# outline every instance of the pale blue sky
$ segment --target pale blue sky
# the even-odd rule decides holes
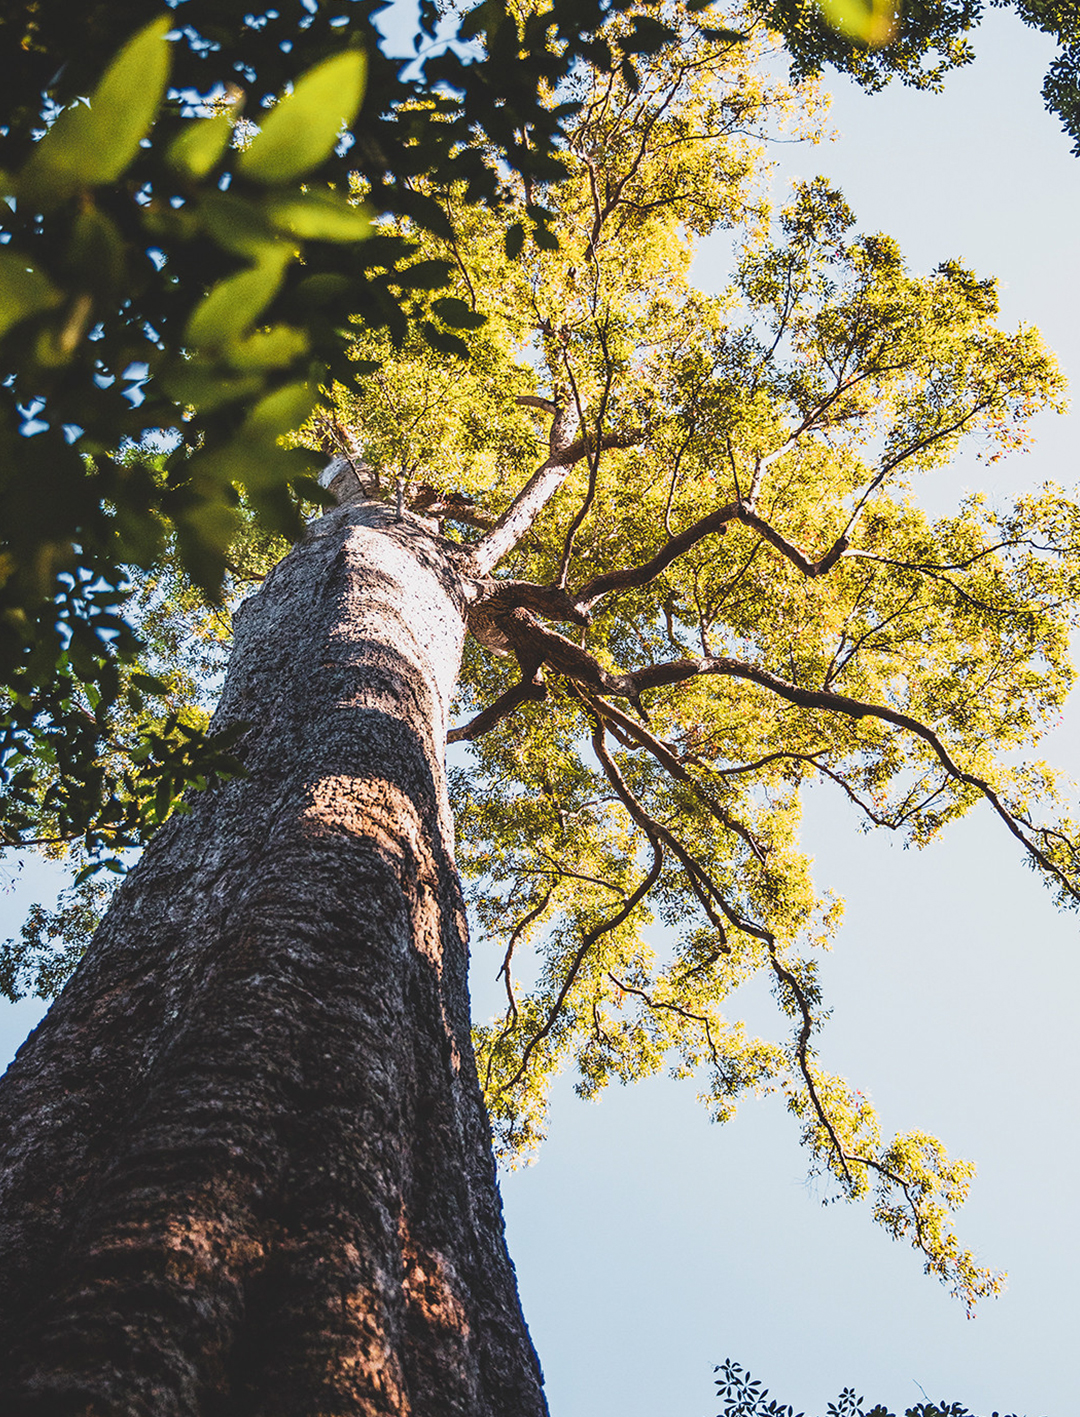
[[[985,1262],[1010,1270],[1009,1291],[972,1321],[921,1269],[915,1254],[876,1231],[863,1207],[826,1206],[808,1185],[794,1127],[776,1104],[749,1104],[727,1128],[710,1127],[690,1085],[658,1079],[584,1105],[560,1087],[549,1141],[536,1166],[503,1182],[510,1241],[555,1417],[703,1417],[715,1412],[711,1366],[729,1355],[750,1366],[783,1399],[816,1415],[846,1382],[901,1411],[927,1393],[964,1399],[975,1411],[1070,1417],[1080,1410],[1080,1375],[1072,1355],[1080,1322],[1076,1288],[1080,1235],[1072,1200],[1080,1170],[1073,1038],[1080,987],[1075,916],[1060,916],[1000,825],[978,814],[923,854],[860,832],[846,805],[820,790],[809,801],[807,836],[821,880],[848,899],[847,921],[824,977],[836,1013],[821,1042],[825,1061],[874,1097],[887,1131],[923,1125],[981,1168],[960,1232]],[[789,178],[825,172],[844,189],[864,228],[891,232],[919,270],[953,256],[1002,279],[1006,320],[1037,323],[1073,374],[1080,377],[1080,167],[1038,95],[1050,48],[1007,13],[992,12],[981,34],[979,63],[950,79],[943,97],[894,91],[870,99],[837,82],[832,122],[844,135],[835,145],[783,150],[778,197]],[[1002,495],[1047,478],[1076,486],[1080,427],[1075,417],[1045,421],[1036,451],[987,468],[968,459],[921,490],[926,505],[945,510],[965,487],[982,486]],[[10,1056],[41,1010],[31,1002],[0,1008],[0,1060]],[[37,866],[27,866],[17,892],[1,899],[0,932],[12,933],[24,904],[43,888]],[[1080,774],[1076,712],[1046,752]],[[704,283],[722,281],[723,242],[698,266]],[[496,963],[477,959],[478,994],[487,1000]],[[765,1028],[772,1010],[752,995],[746,1011]]]

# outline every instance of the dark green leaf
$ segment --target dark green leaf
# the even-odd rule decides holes
[[[443,323],[455,328],[466,329],[478,329],[486,323],[486,317],[473,309],[464,301],[455,297],[444,297],[435,300],[432,305],[433,311]]]
[[[440,330],[428,320],[421,323],[421,331],[426,341],[432,348],[441,353],[450,354],[462,358],[468,358],[469,352],[467,345],[457,336]]]
[[[517,222],[510,226],[505,235],[505,251],[508,259],[515,260],[521,255],[526,236],[525,228],[521,222]]]

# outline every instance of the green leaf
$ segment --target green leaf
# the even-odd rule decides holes
[[[229,352],[230,362],[234,368],[241,370],[258,370],[287,367],[308,352],[310,342],[305,330],[286,324],[278,324],[263,330],[258,330],[232,346]]]
[[[334,241],[350,241],[364,239],[371,231],[371,219],[363,208],[351,205],[343,198],[333,193],[304,193],[268,204],[267,212],[274,224],[298,237]]]
[[[205,488],[216,482],[221,488],[242,486],[249,492],[286,494],[291,480],[310,472],[310,455],[301,450],[283,448],[278,440],[305,419],[316,401],[311,393],[306,401],[299,397],[282,398],[268,408],[261,408],[259,417],[247,422],[236,437],[209,453],[196,455],[189,464]],[[237,521],[222,514],[226,509],[207,498],[206,502],[185,515],[186,528],[209,550],[217,548],[223,553],[236,534]],[[286,390],[277,390],[264,401],[274,400]],[[289,421],[298,411],[301,416],[293,422]]]
[[[404,287],[418,289],[439,289],[448,283],[452,267],[449,262],[439,259],[430,259],[421,261],[395,272],[395,279]]]
[[[333,303],[338,304],[353,287],[353,282],[346,276],[338,272],[325,272],[309,276],[300,281],[294,292],[296,300],[306,307],[312,305],[321,306]]]
[[[280,231],[273,226],[263,203],[230,193],[210,192],[203,198],[200,207],[202,221],[212,238],[225,250],[258,263],[279,249],[284,249],[287,244]]]
[[[80,287],[102,295],[110,295],[119,288],[123,279],[125,264],[125,247],[122,235],[110,217],[89,202],[81,209],[73,227],[67,262],[68,269],[77,276]]]
[[[266,186],[289,182],[318,166],[332,153],[343,127],[350,125],[363,97],[367,61],[361,51],[353,49],[322,62],[298,80],[291,94],[286,94],[262,121],[261,130],[237,160],[237,173]]]
[[[315,405],[318,391],[306,382],[295,382],[276,390],[262,398],[249,413],[245,421],[243,431],[247,438],[266,443],[275,443],[281,436],[298,428],[306,421]]]
[[[0,337],[14,325],[32,315],[54,307],[62,301],[63,295],[44,275],[28,266],[25,258],[9,248],[0,248]]]
[[[185,335],[185,342],[204,348],[223,347],[244,335],[274,298],[282,282],[292,252],[281,251],[265,258],[257,265],[218,282],[197,306],[189,319]]]
[[[162,16],[138,32],[118,53],[87,103],[75,103],[64,110],[35,148],[18,179],[19,196],[42,208],[54,206],[78,190],[114,182],[127,170],[154,121],[165,89],[171,58],[166,36],[172,20]]]
[[[205,177],[218,162],[226,150],[232,137],[234,120],[234,112],[226,111],[209,118],[187,122],[168,148],[166,160],[175,169],[188,176],[198,179]]]
[[[468,346],[457,336],[440,330],[429,321],[423,321],[420,326],[422,334],[429,345],[438,352],[453,355],[464,359],[468,358],[469,353]]]
[[[162,383],[170,398],[180,404],[195,407],[201,412],[209,412],[258,392],[264,382],[258,373],[247,373],[234,378],[223,377],[220,371],[197,360],[177,364],[163,376]]]
[[[853,41],[873,48],[888,44],[896,34],[900,7],[892,0],[819,0],[821,11],[826,23]]]

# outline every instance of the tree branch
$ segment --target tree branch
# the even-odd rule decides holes
[[[553,892],[549,890],[540,904],[518,921],[511,935],[503,961],[496,978],[503,977],[508,1000],[508,1007],[505,1025],[488,1054],[486,1073],[483,1086],[486,1091],[490,1086],[492,1068],[497,1047],[514,1028],[518,1017],[518,1010],[514,995],[510,969],[512,958],[518,942],[524,932],[547,908]]]
[[[579,608],[588,613],[603,596],[614,591],[636,588],[657,578],[673,562],[709,535],[724,533],[729,522],[740,522],[757,531],[759,535],[801,570],[808,577],[815,578],[830,571],[846,550],[848,542],[841,536],[820,559],[813,561],[764,520],[748,509],[745,503],[733,502],[720,507],[669,540],[652,559],[638,566],[604,573],[593,578],[573,593],[572,598]]]
[[[597,713],[617,725],[623,733],[647,749],[672,776],[689,787],[708,812],[725,828],[742,839],[760,863],[765,864],[768,854],[749,830],[727,812],[689,772],[670,749],[643,726],[597,695],[590,699]]]
[[[533,395],[520,395],[514,400],[519,406],[535,408],[554,416],[558,411],[558,405],[549,399]]]
[[[740,511],[738,503],[729,503],[711,513],[669,540],[656,555],[642,565],[604,573],[592,578],[571,595],[572,600],[584,613],[589,613],[601,598],[612,591],[630,589],[647,584],[658,577],[673,562],[707,536],[725,531],[727,522],[738,519]]]
[[[543,701],[547,692],[542,675],[542,669],[538,666],[530,677],[525,676],[509,688],[490,705],[466,724],[450,731],[447,736],[447,744],[465,741],[472,741],[490,731],[504,718],[510,715],[523,703],[529,701]]]
[[[714,1065],[719,1069],[720,1057],[714,1041],[708,1016],[695,1013],[673,1002],[655,1000],[645,991],[626,983],[609,971],[608,977],[614,985],[625,993],[638,997],[653,1011],[667,1010],[675,1013],[686,1020],[701,1023]]]
[[[704,657],[697,660],[687,659],[649,666],[621,678],[633,680],[639,694],[646,689],[683,681],[701,674],[719,674],[752,682],[801,707],[825,709],[857,719],[872,717],[891,724],[919,737],[928,744],[953,779],[976,789],[990,804],[1009,830],[1047,873],[1054,877],[1065,892],[1080,902],[1080,891],[1035,843],[1028,839],[1016,817],[1005,806],[992,786],[983,779],[963,771],[954,761],[937,734],[919,720],[883,705],[870,704],[829,691],[800,688],[758,667],[724,657]]]
[[[643,825],[652,851],[652,861],[648,872],[618,912],[585,934],[564,978],[558,994],[544,1022],[527,1043],[517,1070],[513,1076],[499,1091],[505,1091],[517,1085],[525,1075],[532,1055],[543,1039],[549,1035],[561,1012],[570,991],[590,950],[598,940],[625,921],[637,905],[648,893],[659,877],[663,866],[664,850],[660,840],[649,827]],[[592,740],[599,753],[603,753],[617,778],[618,772],[603,748],[603,721],[598,719]]]
[[[549,456],[536,471],[488,533],[476,542],[470,552],[470,564],[475,574],[486,574],[523,539],[567,477],[571,468],[589,452],[589,441],[583,437],[571,438],[570,429],[576,418],[576,409],[571,405],[564,405],[555,411],[549,441]],[[643,434],[639,429],[625,432],[605,434],[596,441],[598,450],[633,446],[642,440]]]

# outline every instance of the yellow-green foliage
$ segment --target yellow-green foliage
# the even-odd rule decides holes
[[[475,1029],[479,1062],[500,1153],[511,1162],[527,1159],[543,1137],[549,1085],[568,1066],[583,1097],[666,1068],[696,1079],[711,1116],[729,1118],[741,1094],[783,1088],[815,1161],[852,1197],[873,1189],[878,1221],[922,1248],[927,1265],[969,1302],[1000,1284],[959,1247],[948,1223],[972,1172],[919,1132],[884,1143],[870,1102],[817,1065],[813,1039],[824,1017],[813,961],[837,928],[842,907],[818,890],[799,844],[800,788],[830,778],[875,822],[923,843],[988,792],[1067,898],[1078,888],[1075,831],[1038,828],[1030,814],[1055,799],[1055,777],[1029,750],[1058,714],[1073,677],[1066,651],[1080,582],[1080,514],[1055,488],[1002,508],[973,497],[935,523],[909,497],[908,479],[945,464],[965,439],[990,459],[1021,444],[1030,414],[1062,403],[1063,380],[1035,330],[1000,331],[995,284],[950,261],[926,276],[910,272],[890,237],[853,235],[853,214],[822,178],[799,187],[777,221],[769,221],[761,184],[761,142],[769,127],[812,119],[817,100],[761,78],[751,49],[696,40],[650,64],[636,90],[617,78],[581,78],[568,181],[497,220],[437,191],[459,235],[429,254],[455,264],[458,299],[487,321],[468,335],[465,359],[361,335],[356,351],[365,372],[337,400],[367,459],[384,476],[472,497],[475,508],[501,513],[546,452],[549,415],[515,401],[522,395],[575,405],[589,450],[498,574],[572,591],[599,574],[648,562],[670,538],[726,504],[737,511],[647,583],[600,597],[579,643],[609,671],[697,658],[705,672],[644,693],[639,712],[549,674],[544,702],[529,701],[476,742],[454,775],[461,867],[472,888],[478,948],[504,957],[506,1014]],[[763,969],[793,1030],[788,1042],[752,1038],[732,1015],[734,989]],[[469,643],[459,708],[467,717],[518,678],[516,662]],[[739,255],[727,291],[707,296],[690,282],[698,239],[724,226],[737,230]],[[720,665],[734,662],[800,691],[820,691],[918,719],[930,737],[873,714],[799,703]],[[520,245],[539,197],[556,211],[557,251]],[[597,452],[605,435],[621,433],[630,446]],[[837,547],[826,574],[805,572]]]

